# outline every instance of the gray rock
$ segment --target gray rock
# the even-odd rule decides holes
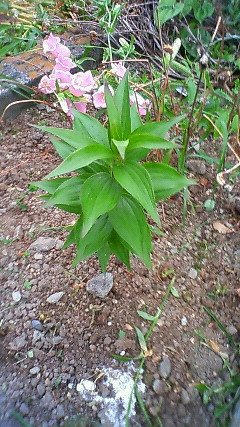
[[[14,237],[13,235],[14,239],[15,239],[19,240],[23,238],[23,231],[21,225],[19,225],[15,228]]]
[[[105,298],[111,290],[113,286],[113,277],[111,273],[107,273],[103,274],[103,273],[89,280],[86,287],[87,291],[100,298]]]
[[[45,385],[43,383],[39,383],[37,386],[37,391],[39,396],[41,397],[45,394],[46,388],[45,390]]]
[[[32,320],[32,325],[33,329],[37,330],[38,331],[42,332],[44,328],[43,327],[42,323],[38,320]]]
[[[39,252],[44,251],[48,251],[54,248],[55,248],[56,242],[57,241],[53,238],[50,238],[40,237],[30,245],[29,249],[31,249],[35,250]]]
[[[237,334],[238,331],[237,330],[233,325],[229,325],[226,329],[227,331],[230,335],[234,335]]]
[[[183,316],[181,319],[181,324],[182,326],[186,326],[188,324],[188,320],[187,320],[186,316]]]
[[[202,160],[188,159],[186,163],[187,167],[187,168],[196,173],[201,175],[205,175],[206,173],[206,165],[204,161]]]
[[[30,372],[31,375],[36,375],[40,372],[40,368],[36,366],[32,368],[31,368],[29,372]]]
[[[38,341],[44,338],[44,334],[40,331],[36,330],[35,329],[33,333],[33,337],[32,341],[34,345],[37,341]]]
[[[152,387],[155,393],[159,395],[163,393],[164,389],[164,384],[162,380],[156,379],[155,379],[153,383],[153,386]]]
[[[49,410],[53,409],[56,405],[55,401],[53,397],[52,392],[51,394],[48,390],[44,395],[41,400],[44,407],[45,408]]]
[[[9,347],[13,350],[17,350],[17,351],[23,348],[27,343],[26,338],[25,340],[26,336],[27,335],[23,334],[20,336],[16,337],[13,341],[9,343]]]
[[[56,416],[57,420],[59,420],[63,418],[65,414],[63,405],[59,404],[58,404],[56,408]]]
[[[190,268],[189,272],[188,273],[188,277],[192,279],[196,279],[198,274],[197,270],[193,268]]]
[[[52,294],[47,298],[47,302],[53,304],[55,304],[59,302],[59,301],[65,293],[66,292],[60,291],[62,292],[57,292],[53,294]]]
[[[14,302],[16,303],[20,301],[21,299],[21,295],[20,291],[15,291],[13,292],[12,293],[12,297]]]
[[[181,400],[184,406],[185,405],[186,405],[190,403],[190,397],[187,391],[183,388],[182,387],[181,396]]]
[[[22,403],[19,409],[21,413],[21,414],[25,416],[29,414],[29,410],[28,406],[24,403]]]
[[[159,369],[160,376],[165,379],[170,375],[171,369],[171,363],[168,357],[164,355],[162,361],[160,362]]]

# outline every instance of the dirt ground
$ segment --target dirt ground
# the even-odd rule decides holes
[[[113,411],[114,416],[109,415],[112,402],[117,400],[112,380],[107,381],[109,371],[115,380],[120,371],[123,380],[125,374],[134,375],[134,365],[114,360],[112,354],[135,356],[140,352],[134,325],[146,333],[149,323],[138,316],[137,309],[155,315],[174,273],[176,277],[175,287],[179,296],[170,295],[162,315],[153,332],[148,345],[153,354],[146,359],[141,379],[144,401],[153,421],[158,414],[164,427],[206,427],[219,425],[213,416],[214,406],[211,402],[205,406],[193,383],[220,384],[221,380],[227,380],[228,376],[223,367],[222,357],[226,357],[236,371],[239,367],[239,362],[225,335],[202,307],[208,307],[219,319],[236,341],[240,338],[240,239],[239,218],[229,202],[226,191],[218,185],[216,196],[216,209],[210,212],[204,211],[203,202],[210,197],[217,166],[197,161],[201,174],[197,174],[195,165],[189,175],[198,179],[198,185],[191,187],[186,226],[182,225],[182,196],[177,195],[158,206],[164,235],[153,237],[152,271],[148,271],[137,258],[133,258],[131,273],[113,257],[106,270],[113,275],[114,287],[105,299],[96,298],[85,289],[87,281],[101,273],[97,259],[93,257],[72,269],[75,248],[71,246],[65,250],[60,249],[68,233],[64,227],[71,224],[76,216],[51,208],[43,208],[43,201],[38,198],[40,191],[28,192],[28,184],[45,176],[61,161],[53,150],[48,136],[29,124],[63,126],[55,113],[35,108],[23,113],[15,120],[4,124],[1,131],[1,165],[0,184],[1,206],[0,235],[1,239],[0,334],[0,427],[20,426],[23,419],[34,427],[65,425],[68,419],[78,414],[89,418],[106,427],[124,427],[124,398]],[[138,405],[132,413],[131,425],[145,427],[146,423]],[[59,302],[47,303],[47,297],[58,292],[64,292]],[[80,386],[86,379],[94,384],[94,390],[83,392]],[[47,238],[48,247],[39,247],[35,242],[40,237]],[[214,151],[217,143],[211,140],[206,150]],[[201,333],[210,348],[202,344],[197,331]],[[239,182],[234,185],[233,194],[240,192]],[[72,425],[86,426],[83,421]],[[164,274],[169,270],[175,271],[169,276]]]

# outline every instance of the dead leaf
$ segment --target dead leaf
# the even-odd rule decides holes
[[[213,351],[216,351],[214,352],[219,353],[220,351],[220,349],[218,345],[215,341],[211,340],[209,340],[209,344]]]
[[[219,232],[219,233],[224,234],[232,233],[232,230],[227,227],[223,224],[218,221],[214,221],[216,222],[212,222],[214,223],[212,224],[214,229]]]

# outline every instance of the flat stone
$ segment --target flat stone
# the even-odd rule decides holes
[[[20,301],[21,299],[21,295],[20,291],[15,291],[13,292],[12,293],[12,297],[14,302],[16,303]]]
[[[196,173],[201,175],[205,175],[206,173],[206,166],[205,161],[201,160],[189,159],[188,158],[186,162],[187,168]]]
[[[238,331],[237,331],[236,327],[232,326],[234,325],[230,325],[226,327],[227,332],[231,335],[233,335],[237,334]]]
[[[46,388],[45,390],[45,385],[43,383],[39,383],[37,386],[37,391],[39,396],[41,397],[45,394]]]
[[[29,372],[30,372],[31,375],[36,375],[40,372],[40,368],[38,366],[34,366],[36,367],[31,368]]]
[[[25,416],[29,414],[29,410],[28,406],[24,403],[22,403],[19,409],[21,413],[21,414]]]
[[[47,391],[44,395],[41,400],[44,407],[45,408],[49,410],[53,409],[56,405],[54,398],[51,392]]]
[[[197,270],[193,268],[190,268],[189,272],[188,270],[188,277],[192,279],[196,279],[198,274]]]
[[[47,298],[47,302],[51,304],[55,304],[59,302],[59,301],[65,293],[66,292],[60,291],[62,292],[57,292],[53,294],[52,294]]]
[[[58,406],[57,404],[56,411],[56,416],[57,420],[59,420],[63,418],[65,414],[63,405],[59,404]]]
[[[161,362],[160,361],[159,370],[160,376],[165,379],[170,375],[171,369],[171,363],[168,357],[164,355]]]
[[[33,330],[34,329],[38,331],[42,332],[44,328],[43,327],[42,323],[38,320],[32,320],[31,324],[32,323]]]
[[[37,250],[39,252],[44,251],[48,251],[54,248],[56,243],[56,240],[53,238],[40,237],[30,245],[29,249]]]
[[[111,273],[102,273],[88,281],[86,287],[87,291],[91,293],[95,296],[101,298],[105,298],[111,290],[113,286],[113,277]]]
[[[181,392],[181,400],[184,406],[185,405],[186,405],[190,403],[190,397],[187,391],[183,388]]]

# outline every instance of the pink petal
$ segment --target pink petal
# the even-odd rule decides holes
[[[54,92],[56,89],[55,80],[51,78],[47,77],[49,76],[44,75],[40,81],[38,87],[41,92],[45,94],[49,94]]]
[[[52,33],[51,33],[48,38],[43,41],[43,49],[44,53],[49,52],[51,52],[55,50],[57,46],[60,42],[60,38],[58,37],[53,36]]]
[[[126,71],[126,69],[123,65],[122,62],[118,62],[116,63],[112,63],[111,66],[113,75],[114,74],[120,78],[124,78],[123,77]]]
[[[75,106],[77,110],[83,113],[86,113],[87,107],[87,103],[85,102],[74,102],[74,106]]]
[[[56,65],[53,67],[58,70],[68,71],[73,68],[77,66],[71,59],[72,58],[66,57],[57,57],[56,60]]]

